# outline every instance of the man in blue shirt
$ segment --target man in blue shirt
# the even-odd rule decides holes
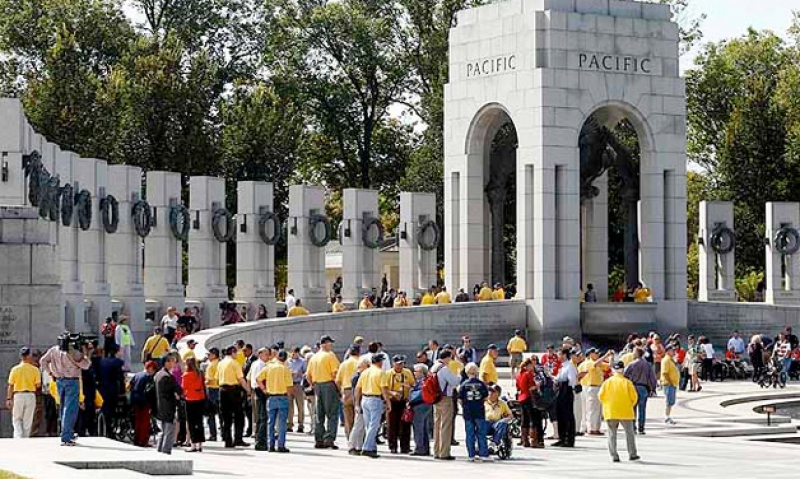
[[[462,413],[466,429],[466,438],[469,461],[475,461],[475,445],[476,439],[478,444],[478,451],[481,461],[486,462],[492,461],[488,454],[487,435],[487,427],[485,419],[485,410],[484,403],[489,394],[486,385],[478,378],[479,368],[475,363],[470,363],[464,368],[468,378],[461,385],[459,389],[459,397],[462,403]]]

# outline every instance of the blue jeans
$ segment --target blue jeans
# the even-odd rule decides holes
[[[384,409],[384,400],[380,397],[362,397],[361,406],[365,424],[366,424],[366,430],[365,439],[362,450],[366,452],[377,452],[377,436],[382,420]]]
[[[646,408],[649,391],[647,387],[639,385],[635,385],[638,396],[638,399],[636,404],[637,414],[637,423],[639,432],[643,432],[645,427],[646,419]]]
[[[488,457],[487,432],[487,423],[484,419],[479,418],[475,419],[464,419],[466,430],[466,444],[468,455],[471,458],[475,457],[475,442],[477,439],[478,447],[478,453],[480,457]]]
[[[489,432],[492,434],[493,440],[496,444],[500,444],[505,436],[507,432],[508,426],[508,420],[504,419],[489,424]]]
[[[272,396],[267,399],[268,419],[268,430],[267,434],[269,439],[269,447],[274,449],[276,441],[276,425],[277,427],[277,447],[281,448],[285,447],[287,427],[287,422],[289,406],[288,396]]]
[[[426,455],[430,453],[430,436],[429,431],[431,423],[431,416],[432,406],[428,404],[423,403],[413,407],[414,415],[412,425],[415,445],[414,452]]]
[[[219,411],[220,401],[220,393],[219,389],[211,388],[206,390],[207,400],[214,405],[213,409],[214,413],[208,416],[207,422],[209,430],[210,436],[212,438],[215,440],[217,439],[217,431],[216,412]]]
[[[79,381],[76,377],[75,379],[57,379],[57,390],[60,398],[61,410],[61,428],[62,426],[61,438],[62,442],[73,441],[74,429],[79,410],[79,389],[80,385]],[[93,406],[93,399],[90,404]]]
[[[791,369],[792,364],[792,360],[789,356],[789,358],[785,358],[782,360],[782,364],[781,377],[783,382],[788,382],[788,374]]]
[[[665,395],[666,405],[670,407],[674,406],[676,402],[676,387],[668,385],[669,386],[664,386],[664,391]]]

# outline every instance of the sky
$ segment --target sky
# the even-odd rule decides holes
[[[792,10],[800,11],[800,0],[694,0],[690,8],[691,15],[708,15],[701,28],[704,34],[702,42],[715,42],[725,39],[744,35],[750,26],[758,30],[768,29],[781,36],[787,37],[787,31],[792,21]],[[690,68],[700,47],[696,46],[692,51],[683,56],[681,63],[683,69]]]

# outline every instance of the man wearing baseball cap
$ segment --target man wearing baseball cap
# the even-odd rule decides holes
[[[614,364],[614,375],[603,383],[598,394],[603,407],[603,415],[608,427],[608,448],[613,461],[619,463],[620,459],[617,450],[617,429],[621,425],[625,433],[629,457],[632,462],[639,459],[636,447],[634,429],[634,408],[638,400],[638,393],[633,383],[624,376],[625,365],[621,361]]]
[[[675,421],[671,417],[671,411],[676,402],[676,394],[680,379],[680,374],[675,362],[675,350],[672,345],[668,345],[665,349],[666,354],[661,362],[660,382],[663,387],[666,401],[665,424],[675,425]]]
[[[383,380],[386,385],[391,405],[387,415],[387,424],[388,428],[387,435],[390,451],[394,454],[398,453],[398,442],[401,453],[406,454],[410,453],[410,446],[411,424],[402,420],[402,416],[407,404],[411,389],[415,382],[413,373],[405,367],[406,360],[405,356],[395,355],[392,359],[392,369],[385,371]]]
[[[186,347],[181,350],[181,358],[184,363],[191,358],[196,359],[196,355],[194,351],[197,343],[194,339],[188,339],[186,343]]]
[[[38,368],[33,365],[33,359],[29,347],[21,347],[20,352],[21,363],[11,368],[8,380],[8,384],[6,405],[12,411],[14,438],[26,438],[30,437],[36,406],[36,392],[41,389],[41,376]]]
[[[320,340],[320,349],[310,360],[307,367],[307,379],[313,387],[316,398],[315,449],[339,449],[335,444],[339,420],[340,398],[340,392],[335,380],[340,363],[336,355],[332,352],[334,341],[329,335],[323,335]]]
[[[499,354],[497,346],[495,344],[491,344],[487,347],[487,351],[484,357],[481,361],[480,366],[479,379],[488,385],[492,385],[498,383],[498,375],[495,362]]]

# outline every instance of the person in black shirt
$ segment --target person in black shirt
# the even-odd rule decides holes
[[[455,302],[458,303],[469,302],[470,300],[469,295],[465,292],[463,288],[461,288],[455,298]]]
[[[197,320],[194,316],[194,311],[190,307],[184,308],[184,313],[178,320],[178,325],[182,325],[186,330],[186,334],[193,334],[197,327]]]
[[[163,363],[163,367],[156,375],[154,379],[155,383],[157,402],[157,409],[156,418],[158,419],[161,432],[158,442],[158,452],[170,455],[172,450],[175,436],[175,424],[176,412],[181,393],[181,389],[171,372],[176,363],[176,357],[174,353],[168,353],[164,358]]]
[[[111,345],[110,350],[106,351],[107,357],[100,359],[97,369],[97,388],[103,399],[102,411],[105,421],[106,433],[106,437],[114,438],[113,427],[120,395],[125,392],[125,382],[123,369],[124,365],[124,361],[120,358],[120,353],[116,345]]]

